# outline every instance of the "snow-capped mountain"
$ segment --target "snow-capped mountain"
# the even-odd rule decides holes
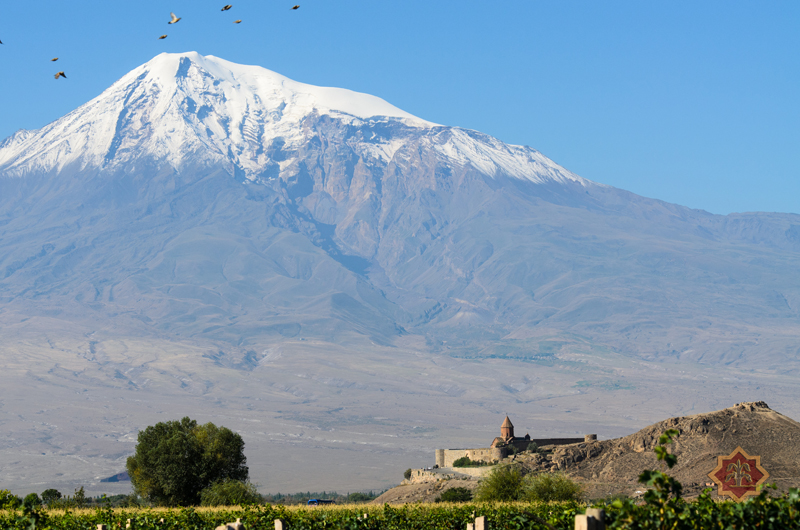
[[[282,151],[297,151],[315,135],[308,122],[323,116],[353,127],[398,124],[406,130],[404,136],[387,138],[376,132],[351,147],[364,159],[377,158],[386,164],[410,137],[421,138],[443,158],[455,164],[472,165],[487,175],[503,174],[534,181],[583,181],[532,149],[507,145],[493,138],[470,131],[442,127],[415,117],[376,97],[339,88],[317,87],[297,82],[260,67],[239,65],[214,57],[193,53],[162,54],[130,72],[98,97],[66,116],[37,131],[20,131],[0,145],[0,171],[8,175],[21,175],[27,172],[59,171],[71,165],[81,169],[94,168],[110,170],[125,166],[145,156],[180,170],[188,159],[209,165],[226,164],[249,180],[268,178],[291,167],[296,158],[277,159],[270,153],[277,144]]]
[[[776,362],[798,336],[800,280],[795,267],[800,251],[800,217],[780,214],[714,215],[640,197],[578,177],[531,148],[509,145],[479,132],[429,123],[370,95],[302,84],[261,68],[188,53],[160,55],[129,73],[94,100],[38,131],[20,131],[0,145],[0,296],[8,315],[48,313],[71,322],[104,322],[122,334],[164,334],[258,351],[289,333],[338,343],[356,337],[387,345],[416,336],[427,349],[469,356],[537,354],[540,340],[570,345],[576,340],[638,355],[696,355],[699,340],[706,359],[725,360],[764,357]],[[708,326],[736,330],[722,343],[707,333]]]

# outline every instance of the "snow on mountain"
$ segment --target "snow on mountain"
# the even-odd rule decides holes
[[[127,74],[99,96],[71,113],[37,131],[20,131],[0,144],[0,171],[9,176],[20,176],[26,173],[59,171],[70,165],[110,170],[126,166],[144,154],[178,169],[187,161],[228,165],[233,173],[237,169],[248,179],[256,180],[276,161],[270,159],[270,148],[276,141],[283,151],[293,151],[309,141],[315,132],[302,124],[310,117],[328,116],[356,126],[398,122],[441,157],[454,164],[469,165],[491,177],[503,175],[539,182],[588,182],[564,169],[531,148],[508,145],[486,135],[458,128],[442,127],[409,114],[377,97],[338,88],[318,87],[297,82],[261,67],[239,65],[214,57],[191,52],[178,54],[163,53]],[[388,163],[409,138],[408,134],[353,146],[357,153]],[[277,162],[281,171],[290,166],[291,159]]]

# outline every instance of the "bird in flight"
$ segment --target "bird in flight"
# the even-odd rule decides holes
[[[165,34],[163,35],[162,35],[157,39],[161,40],[167,38],[167,35]]]
[[[226,11],[232,8],[232,5],[226,5],[220,10],[222,11]]]
[[[59,77],[62,77],[66,79],[67,77],[64,72],[65,71],[60,71],[54,75],[55,79],[59,79]]]
[[[295,10],[296,10],[300,7],[299,5],[295,5],[290,9]]]
[[[51,58],[51,62],[54,62],[58,60],[60,58],[56,57],[52,59]]]
[[[181,20],[181,17],[177,17],[174,13],[170,12],[171,20],[168,24],[172,24],[176,23]]]
[[[240,19],[238,19],[233,22],[236,24],[238,24],[242,22],[242,20]]]

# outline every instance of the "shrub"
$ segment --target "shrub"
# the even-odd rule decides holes
[[[41,506],[42,502],[37,493],[30,493],[24,498],[22,503],[23,507],[32,508],[37,508]]]
[[[0,490],[0,509],[4,509],[15,510],[21,506],[22,500],[17,496],[13,494],[8,490]]]
[[[476,467],[492,465],[493,464],[481,461],[472,461],[469,457],[465,456],[457,459],[453,462],[452,467]]]
[[[554,473],[542,473],[525,477],[522,496],[525,500],[532,501],[546,502],[557,501],[577,501],[581,499],[583,495],[583,486],[575,482],[562,472]]]
[[[412,473],[412,469],[410,468],[408,468],[404,473],[404,478],[407,480],[411,478]]]
[[[373,492],[367,493],[359,492],[355,492],[347,495],[347,503],[365,503],[371,501],[377,497]]]
[[[479,502],[496,501],[515,501],[520,499],[522,491],[523,477],[519,469],[511,466],[499,466],[491,471],[480,483],[476,491],[475,498]]]
[[[201,491],[200,496],[200,504],[203,506],[228,506],[248,504],[257,504],[261,503],[262,499],[256,488],[252,483],[235,480],[228,480],[215,483]]]
[[[537,443],[535,442],[531,442],[527,447],[526,449],[528,452],[535,453],[539,452],[539,448]]]
[[[464,487],[457,487],[446,490],[434,502],[452,502],[454,503],[467,502],[471,501],[473,496],[471,491]]]

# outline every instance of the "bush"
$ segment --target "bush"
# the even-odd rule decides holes
[[[493,464],[481,461],[472,461],[469,457],[465,456],[458,459],[453,462],[452,467],[478,467],[491,465]]]
[[[348,503],[352,503],[354,504],[370,502],[377,497],[373,492],[367,493],[359,492],[355,492],[347,495],[346,499]]]
[[[519,469],[511,466],[499,466],[491,471],[480,483],[476,491],[475,500],[482,502],[503,501],[503,502],[519,500],[522,492],[523,476]]]
[[[258,493],[256,486],[248,481],[230,480],[225,480],[217,482],[202,490],[200,495],[201,499],[200,504],[203,506],[229,506],[240,505],[261,504],[264,498]]]
[[[536,442],[532,442],[527,446],[526,450],[529,452],[533,453],[537,453],[539,452],[539,448],[537,443]]]
[[[22,503],[23,507],[30,508],[37,508],[41,506],[42,502],[37,493],[29,493],[24,499]]]
[[[257,504],[261,503],[262,499],[256,488],[252,483],[235,480],[228,480],[215,483],[201,491],[200,496],[200,502],[201,506],[229,506],[249,504]]]
[[[473,496],[471,491],[464,487],[457,487],[446,490],[438,497],[435,502],[452,502],[454,503],[467,502],[471,501]]]
[[[13,494],[8,490],[0,490],[0,509],[17,510],[22,504],[22,500],[17,496]]]
[[[404,478],[407,480],[411,478],[412,473],[412,469],[410,468],[408,468],[404,473]]]
[[[583,486],[575,482],[562,472],[554,473],[542,473],[525,477],[523,488],[522,499],[529,501],[547,502],[558,501],[580,501],[583,495]]]

